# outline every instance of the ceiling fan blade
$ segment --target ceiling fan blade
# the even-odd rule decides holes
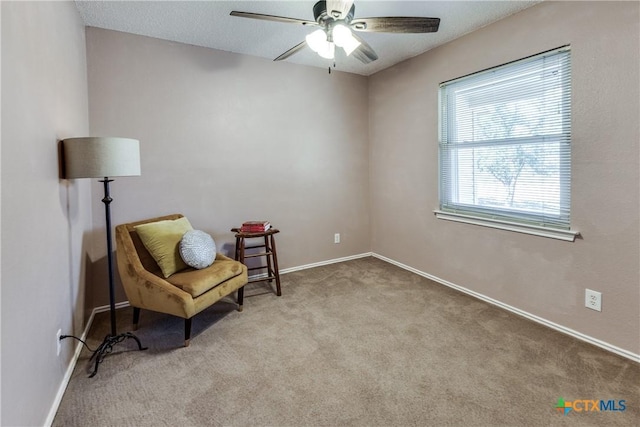
[[[302,49],[307,46],[306,40],[305,40],[300,43],[282,54],[273,60],[276,61],[280,61],[286,59],[296,53]]]
[[[353,0],[326,0],[326,10],[327,14],[335,19],[343,19],[346,17],[353,5]]]
[[[370,32],[405,33],[424,33],[437,32],[439,27],[440,18],[412,17],[375,17],[373,18],[366,18],[354,19],[350,25],[354,31]]]
[[[361,44],[350,54],[362,62],[366,64],[370,63],[378,59],[378,56],[372,48],[361,38],[355,34],[352,36],[357,39]]]
[[[277,22],[298,24],[308,26],[318,26],[317,22],[293,18],[277,16],[262,14],[246,12],[233,11],[229,14],[232,16],[247,18],[264,20]]]

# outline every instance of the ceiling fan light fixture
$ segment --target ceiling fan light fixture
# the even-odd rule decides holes
[[[336,24],[332,30],[333,40],[337,46],[342,47],[347,55],[347,56],[351,54],[361,43],[354,37],[350,29],[346,26],[342,24]]]
[[[321,57],[328,59],[334,59],[335,51],[335,47],[334,43],[330,42],[326,42],[325,47],[325,48],[317,52]]]
[[[327,40],[327,35],[324,30],[319,29],[306,36],[306,41],[308,46],[319,55],[324,58],[329,59],[333,59],[335,51],[335,45]]]
[[[333,59],[335,52],[335,46],[342,47],[347,56],[352,55],[364,64],[368,64],[378,59],[378,55],[366,41],[351,31],[366,32],[410,34],[417,34],[437,32],[439,28],[440,18],[395,16],[388,16],[354,19],[355,13],[355,0],[318,0],[313,7],[314,21],[303,19],[249,12],[231,11],[230,15],[240,17],[285,23],[320,28],[307,36],[305,40],[296,45],[274,59],[274,61],[281,61],[308,47],[324,58]]]

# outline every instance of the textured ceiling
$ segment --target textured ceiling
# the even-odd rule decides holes
[[[75,1],[85,25],[147,36],[237,53],[273,59],[302,41],[313,29],[299,25],[234,17],[228,15],[232,10],[290,17],[313,21],[313,1],[145,1]],[[352,57],[346,57],[341,50],[336,50],[335,70],[365,75],[369,75],[438,46],[540,2],[542,0],[522,1],[403,1],[391,0],[383,1],[355,0],[355,18],[386,16],[404,16],[437,17],[441,19],[438,33],[409,34],[358,33],[378,53],[379,59],[367,65]],[[306,47],[284,61],[324,68],[331,66],[333,61],[322,58]]]

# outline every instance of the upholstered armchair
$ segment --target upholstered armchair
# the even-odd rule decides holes
[[[237,291],[238,311],[242,311],[244,285],[248,282],[246,266],[219,253],[215,254],[215,259],[211,265],[205,268],[195,269],[185,265],[168,275],[164,265],[160,266],[144,244],[138,232],[144,229],[136,227],[148,224],[181,220],[184,215],[176,214],[116,226],[117,265],[124,289],[130,304],[134,310],[133,321],[135,330],[138,324],[141,308],[185,318],[185,347],[189,345],[192,319],[195,315],[231,293]]]

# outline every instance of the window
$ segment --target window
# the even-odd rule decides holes
[[[440,218],[489,226],[574,241],[577,232],[570,231],[571,123],[571,71],[570,50],[567,46],[440,84],[440,209],[435,213]]]

